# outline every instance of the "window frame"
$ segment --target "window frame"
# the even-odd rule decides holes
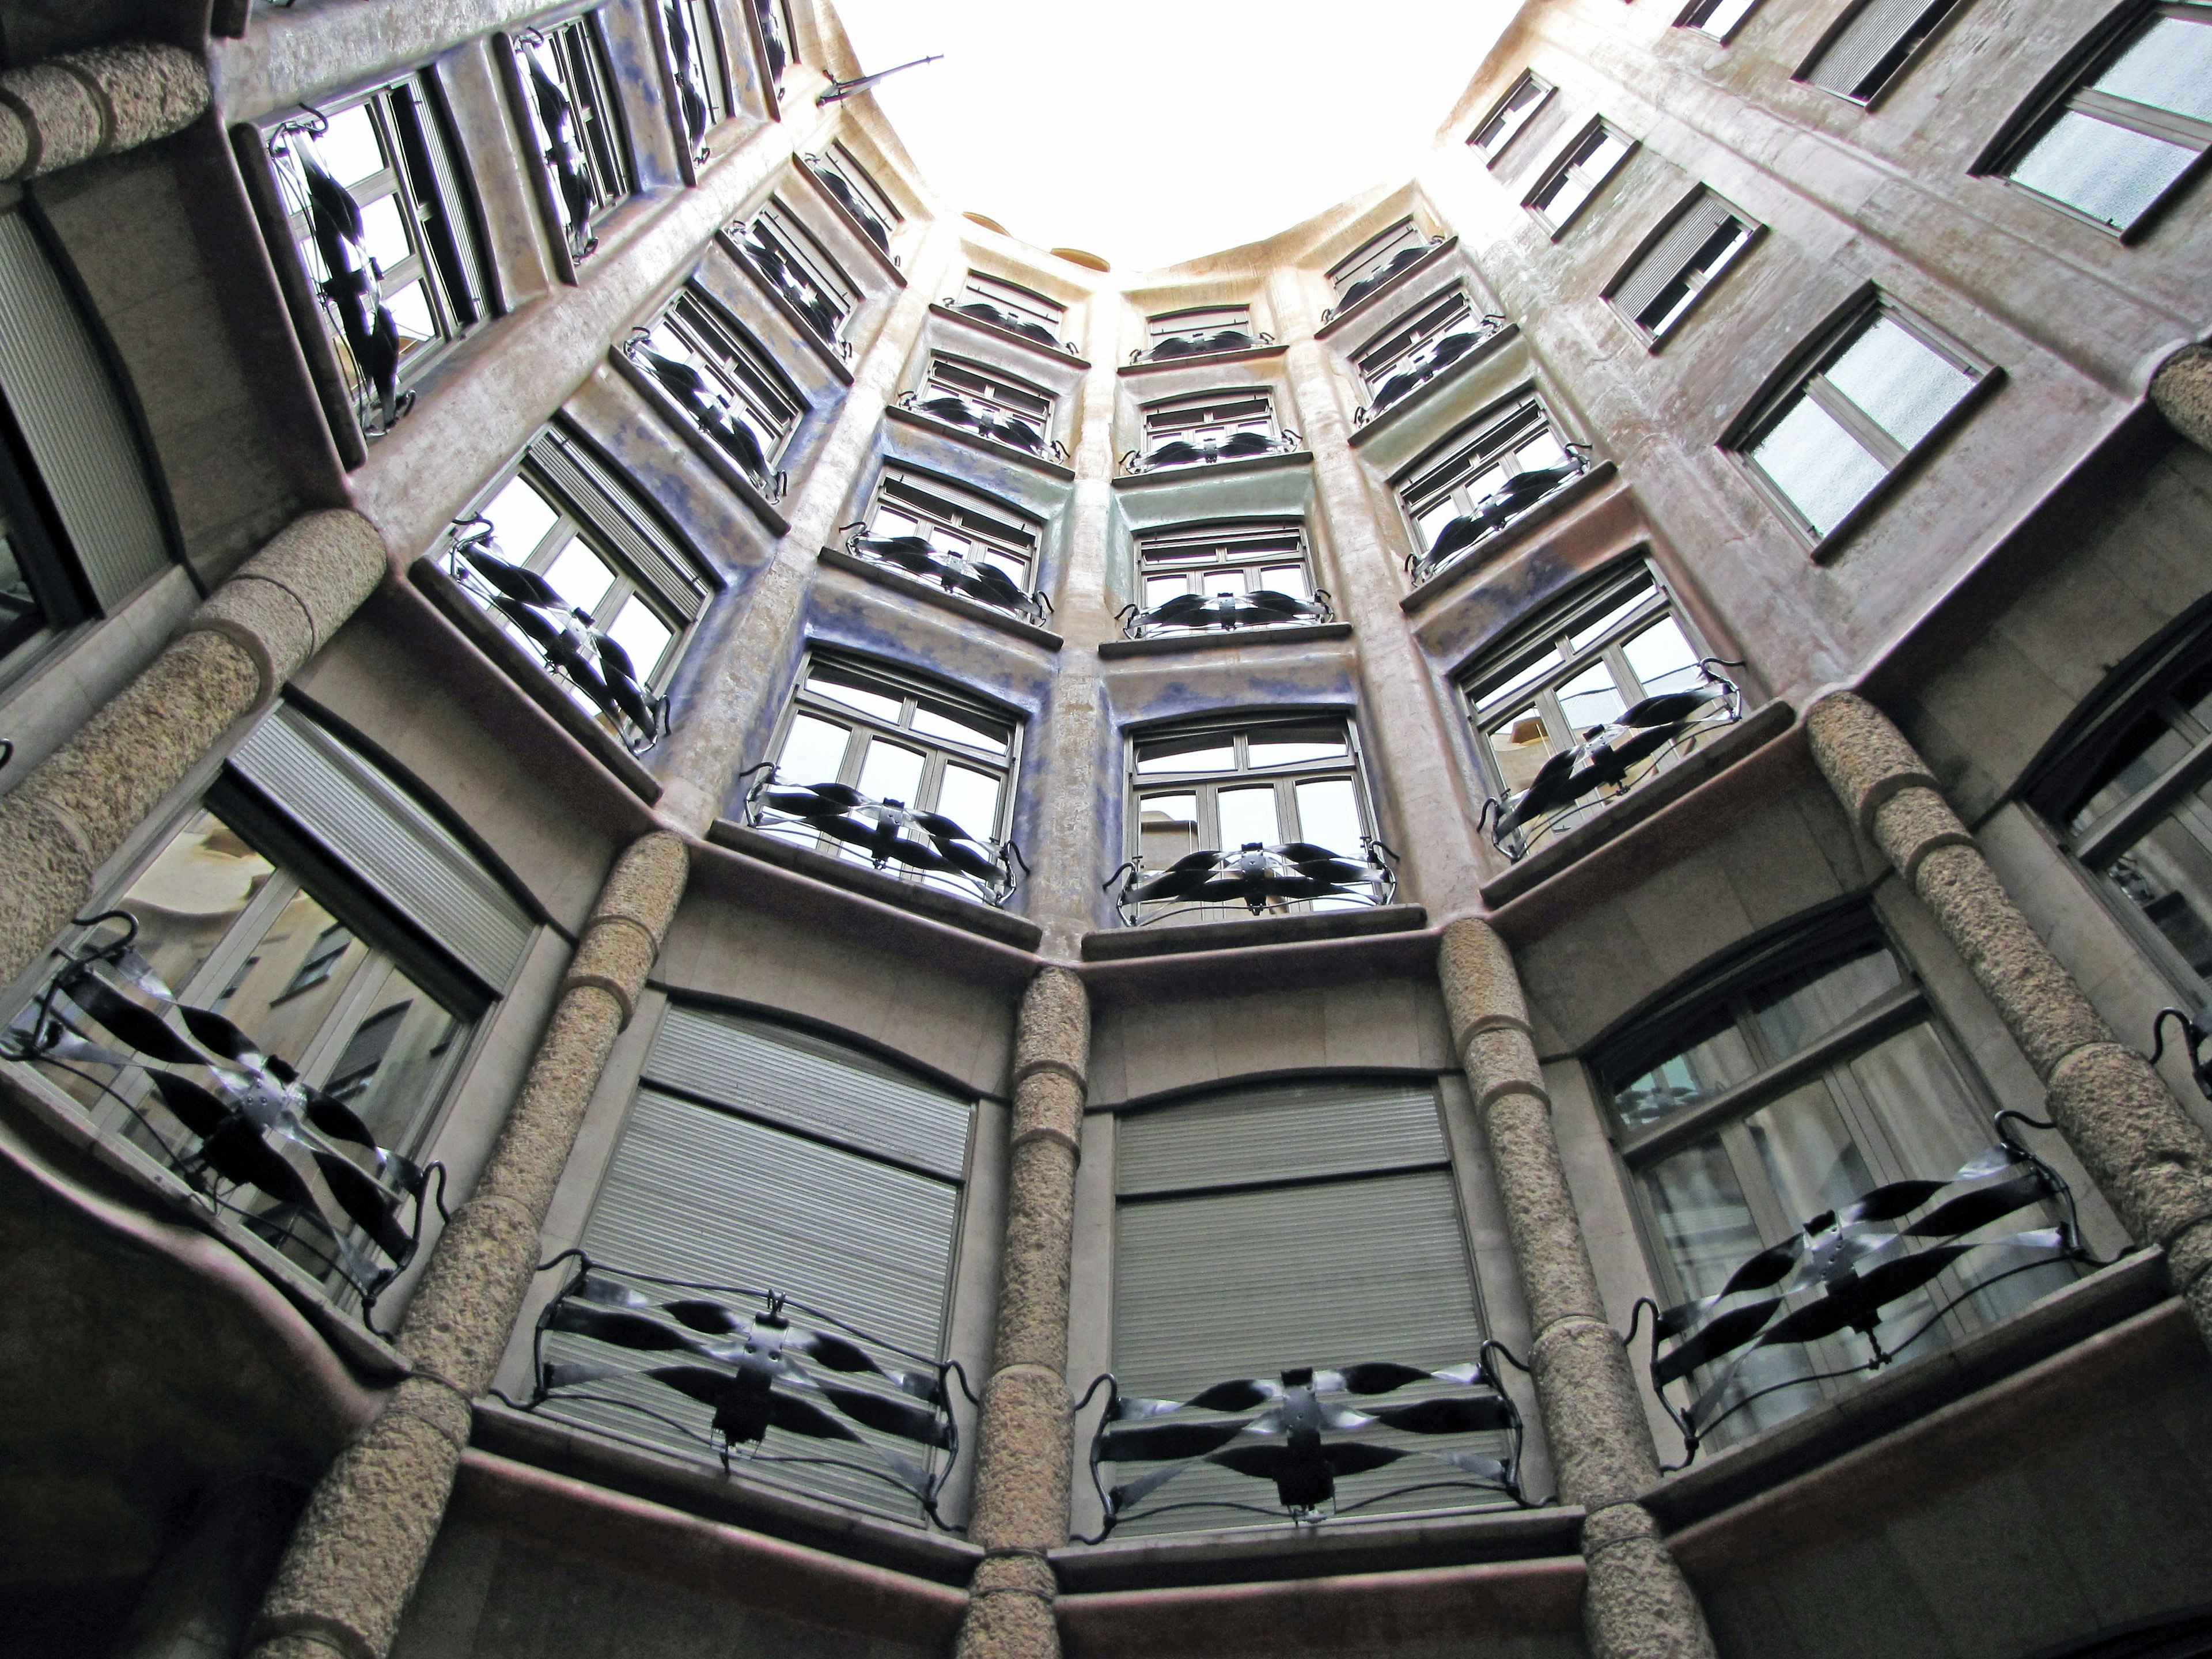
[[[955,305],[978,303],[988,305],[1024,321],[1033,322],[1050,334],[1058,347],[1058,333],[1070,307],[1042,294],[995,274],[970,267],[964,276]]]
[[[1724,46],[1729,44],[1759,7],[1762,0],[1747,0],[1742,11],[1723,30],[1717,31],[1710,27],[1707,21],[1713,14],[1729,3],[1731,0],[1692,0],[1677,19],[1674,27],[1692,29],[1705,34]]]
[[[1592,208],[1609,184],[1640,150],[1640,141],[1629,137],[1601,114],[1582,127],[1538,176],[1522,204],[1556,243]],[[1546,200],[1571,179],[1586,186],[1583,195],[1563,216],[1554,216]],[[1623,146],[1611,165],[1599,173],[1584,171],[1585,152],[1601,147],[1607,138]]]
[[[1304,518],[1286,515],[1256,515],[1200,520],[1140,531],[1134,539],[1139,610],[1148,611],[1177,595],[1169,592],[1154,593],[1153,586],[1182,576],[1186,594],[1224,592],[1212,583],[1233,576],[1244,583],[1243,594],[1267,588],[1267,572],[1297,566],[1305,591],[1292,596],[1304,600],[1328,597],[1318,584],[1311,544]],[[1236,630],[1240,635],[1283,624],[1249,624]],[[1266,546],[1287,538],[1294,544],[1294,552]],[[1211,548],[1212,556],[1201,562],[1194,551],[1176,551]]]
[[[886,257],[898,263],[891,249],[903,227],[905,217],[886,191],[841,139],[833,139],[822,152],[800,158],[819,179],[825,171],[835,175],[858,197],[876,219],[884,236],[878,243],[866,220],[840,198],[838,210],[849,216],[865,235]]]
[[[10,550],[29,607],[11,622],[0,617],[0,689],[3,689],[40,660],[52,641],[71,628],[100,614],[59,514],[50,498],[15,420],[3,386],[0,388],[0,543]]]
[[[1351,253],[1331,266],[1325,274],[1340,307],[1348,289],[1384,271],[1394,258],[1405,250],[1418,249],[1425,252],[1435,245],[1414,216],[1409,215],[1364,241]]]
[[[1276,411],[1273,386],[1262,383],[1214,388],[1160,398],[1139,405],[1143,447],[1141,456],[1147,471],[1152,470],[1151,454],[1164,443],[1217,427],[1225,434],[1263,428],[1273,449],[1284,447],[1287,436]],[[1257,403],[1257,413],[1239,416],[1219,411],[1237,403]],[[1181,465],[1202,465],[1203,461],[1191,461]]]
[[[1704,304],[1707,296],[1763,237],[1766,228],[1708,185],[1701,184],[1655,228],[1603,290],[1605,301],[1653,352],[1661,349]],[[1663,283],[1651,302],[1680,283],[1687,290],[1656,327],[1645,323],[1641,313],[1632,313],[1620,301],[1620,291],[1638,276],[1646,261],[1656,257],[1677,229],[1707,201],[1724,209],[1728,216]],[[1739,226],[1741,233],[1709,264],[1699,266],[1694,261],[1730,223]]]
[[[1038,431],[1039,445],[1033,452],[1012,444],[1001,446],[1044,459],[1054,446],[1060,402],[1059,394],[980,361],[933,347],[928,353],[920,386],[913,395],[917,404],[935,393],[959,397],[1005,418],[1017,421]],[[963,378],[974,383],[972,386],[958,384]],[[944,378],[948,369],[954,379]]]
[[[1791,79],[1863,110],[1874,107],[1905,76],[1949,22],[1970,4],[1972,0],[1929,0],[1895,44],[1846,91],[1826,85],[1815,79],[1823,61],[1846,38],[1856,23],[1881,0],[1858,0],[1837,18]]]
[[[1224,356],[1272,343],[1255,325],[1249,302],[1224,302],[1182,308],[1146,316],[1147,343],[1133,353],[1133,361],[1186,362]],[[1171,341],[1230,331],[1240,332],[1249,337],[1246,345],[1158,356],[1161,347]],[[1202,322],[1192,320],[1203,318],[1214,319]]]
[[[1547,435],[1567,455],[1575,455],[1581,441],[1571,438],[1561,426],[1540,391],[1531,384],[1493,404],[1425,453],[1393,483],[1394,493],[1415,549],[1408,567],[1422,563],[1436,538],[1423,531],[1422,519],[1448,503],[1456,506],[1462,516],[1484,498],[1466,495],[1467,488],[1509,453],[1517,457],[1522,447]],[[1421,580],[1433,580],[1510,529],[1526,512],[1575,482],[1570,477],[1490,534],[1457,551]]]
[[[1468,137],[1467,146],[1483,156],[1487,166],[1494,168],[1514,142],[1547,106],[1557,90],[1555,86],[1531,70],[1524,70]],[[1510,116],[1514,100],[1525,90],[1534,88],[1537,95],[1518,119],[1513,121],[1495,141],[1486,143],[1483,135]]]
[[[596,228],[640,191],[635,149],[605,37],[603,4],[554,22],[519,28],[507,37],[521,105],[523,137],[537,151],[530,165],[544,205],[551,209],[550,228],[572,264],[580,264],[597,248]],[[548,51],[577,131],[575,140],[594,198],[580,225],[568,223],[558,179],[544,156],[551,141],[541,125],[526,56],[533,35]],[[591,96],[580,96],[579,75]]]
[[[696,270],[643,328],[648,337],[665,324],[684,347],[686,357],[720,392],[770,436],[765,447],[769,482],[776,477],[776,464],[811,409],[808,400],[759,341],[698,279]]]
[[[772,194],[750,213],[740,215],[732,227],[740,248],[748,236],[766,241],[787,264],[793,266],[837,315],[827,331],[822,329],[781,282],[760,270],[750,255],[742,262],[770,289],[781,303],[790,307],[811,333],[842,356],[849,356],[851,348],[844,333],[863,302],[864,292],[803,221],[778,195]]]
[[[684,122],[680,100],[683,78],[678,74],[667,28],[667,9],[678,9],[700,68],[707,118],[694,163],[706,160],[710,152],[707,138],[733,117],[738,109],[738,90],[731,70],[723,20],[715,0],[659,0],[653,5],[654,33],[667,66],[670,88],[676,94],[670,109],[671,121],[679,148],[690,150],[689,135]]]
[[[987,551],[968,556],[996,564],[1027,594],[1041,592],[1044,523],[1018,506],[970,485],[900,461],[884,465],[870,489],[866,509],[859,522],[866,537],[880,539],[874,526],[889,497],[891,510],[922,524],[930,522]],[[1021,566],[1020,574],[1006,568],[1008,563]],[[1012,538],[1001,533],[1009,529],[1016,533]]]

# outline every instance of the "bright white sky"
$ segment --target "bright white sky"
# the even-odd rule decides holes
[[[1513,12],[1518,0],[834,0],[865,72],[939,52],[945,61],[908,70],[876,88],[876,96],[921,169],[955,210],[981,212],[1034,245],[1092,250],[1122,272],[1151,269],[1267,237],[1373,185],[1404,179]]]

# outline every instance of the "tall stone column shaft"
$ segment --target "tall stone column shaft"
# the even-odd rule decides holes
[[[59,55],[40,64],[0,72],[0,179],[17,179],[49,173],[84,161],[130,149],[179,131],[196,119],[209,105],[210,82],[200,58],[172,45],[141,41],[118,43]]]
[[[1526,1003],[1508,945],[1486,923],[1468,918],[1447,927],[1440,944],[1439,972],[1448,1016],[1490,1150],[1534,1331],[1532,1367],[1564,1500],[1587,1510],[1582,1543],[1589,1573],[1584,1607],[1585,1635],[1595,1659],[1712,1659],[1716,1650],[1694,1593],[1661,1540],[1655,1521],[1635,1499],[1658,1479],[1657,1455],[1624,1348],[1607,1317],[1551,1124],[1551,1106],[1533,1044]]]
[[[33,963],[83,906],[98,869],[234,722],[273,699],[280,688],[356,610],[389,568],[385,544],[368,520],[348,509],[313,513],[293,522],[210,597],[156,659],[0,801],[0,984],[12,980]]]
[[[2046,1109],[2135,1240],[2164,1248],[2172,1287],[2185,1297],[2201,1332],[2212,1342],[2212,1140],[2184,1110],[2144,1057],[2120,1042],[2027,920],[1939,789],[1926,763],[1885,714],[1854,693],[1821,698],[1806,715],[1814,759],[1862,831],[1873,839],[1954,944],[2047,1090]]]
[[[2199,345],[2186,349],[2166,361],[2154,377],[2149,388],[2150,399],[2172,426],[2201,448],[2212,451],[2212,347]]]
[[[471,1425],[471,1401],[489,1386],[537,1268],[541,1224],[611,1050],[629,1018],[684,890],[689,865],[684,842],[669,831],[655,831],[630,844],[616,863],[578,944],[543,1041],[477,1186],[437,1242],[395,1340],[414,1373],[395,1390],[381,1414],[330,1466],[315,1489],[264,1600],[250,1637],[258,1659],[383,1659],[441,1526]]]
[[[1048,967],[1033,978],[1021,1004],[1015,1051],[1008,1196],[993,1367],[983,1393],[969,1537],[987,1552],[975,1572],[956,1650],[958,1659],[1058,1659],[1060,1645],[1054,1611],[1055,1582],[1047,1553],[1067,1540],[1073,1420],[1066,1377],[1073,1213],[1090,1042],[1088,994],[1079,977],[1066,969]]]

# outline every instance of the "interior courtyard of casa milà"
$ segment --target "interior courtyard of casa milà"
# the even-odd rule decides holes
[[[0,0],[0,1655],[8,1659],[2183,1659],[2212,1649],[2212,3],[2124,0],[1498,0],[1463,52],[1417,6],[1190,8],[1037,9],[1063,87],[890,58],[878,1],[598,0]],[[1080,235],[1101,190],[1024,213],[939,156],[961,125],[1000,155],[1173,173],[1232,230],[1279,173],[1314,192],[1250,231]],[[1251,44],[1185,93],[1104,65],[1189,58],[1224,20]]]

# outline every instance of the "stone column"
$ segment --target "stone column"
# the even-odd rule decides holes
[[[1586,1509],[1582,1545],[1589,1572],[1584,1606],[1585,1634],[1594,1659],[1712,1659],[1716,1650],[1693,1592],[1637,1498],[1659,1479],[1656,1452],[1622,1343],[1607,1317],[1551,1124],[1551,1105],[1532,1042],[1525,1001],[1508,945],[1487,924],[1470,918],[1448,926],[1441,940],[1439,971],[1447,1012],[1492,1159],[1534,1332],[1531,1364],[1563,1500]]]
[[[471,1426],[471,1401],[490,1384],[537,1267],[541,1224],[612,1045],[629,1020],[685,884],[689,854],[678,836],[657,830],[632,843],[616,863],[579,942],[541,1045],[474,1193],[439,1238],[395,1340],[414,1373],[395,1390],[382,1413],[323,1474],[285,1553],[250,1633],[257,1659],[380,1659],[387,1651],[441,1522]]]
[[[1806,717],[1814,758],[1860,830],[1877,844],[1960,951],[2047,1090],[2046,1109],[2135,1240],[2164,1249],[2172,1288],[2185,1297],[2201,1332],[2212,1342],[2212,1144],[2140,1053],[2122,1044],[2025,918],[1942,793],[1923,759],[1882,712],[1855,694],[1838,692],[1814,703]]]
[[[210,82],[201,59],[172,45],[141,41],[118,43],[58,55],[46,62],[0,73],[0,179],[17,179],[50,173],[79,162],[129,149],[173,134],[193,122],[209,105]]]
[[[210,598],[159,657],[0,801],[0,984],[12,980],[33,963],[84,904],[99,867],[237,720],[272,701],[280,688],[359,607],[389,568],[385,544],[374,528],[356,513],[337,509],[309,514],[289,525]]]
[[[987,1551],[971,1581],[971,1600],[955,1649],[959,1659],[1058,1659],[1060,1646],[1053,1606],[1056,1586],[1047,1553],[1067,1541],[1073,1424],[1066,1376],[1073,1222],[1090,1040],[1088,995],[1075,974],[1048,967],[1030,982],[1021,1006],[1015,1050],[1008,1200],[992,1372],[983,1391],[969,1538]]]
[[[2149,388],[2150,399],[2171,425],[2202,449],[2212,450],[2212,347],[2199,345],[2186,349],[2166,361],[2154,377]]]

